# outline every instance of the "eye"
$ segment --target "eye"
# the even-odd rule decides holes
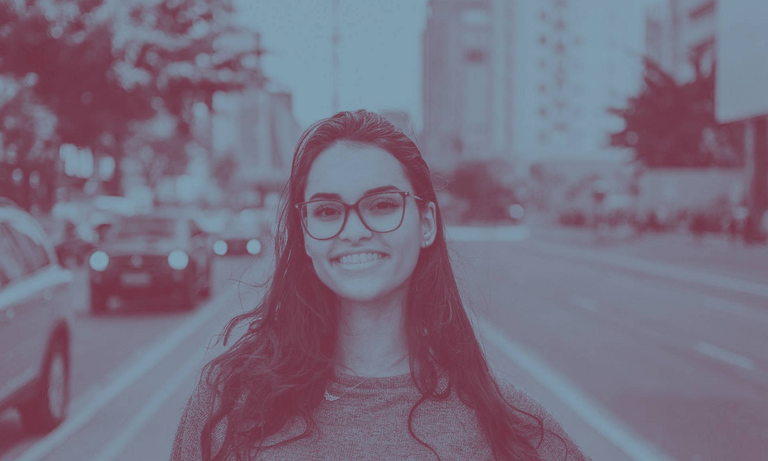
[[[373,204],[371,208],[375,208],[379,210],[383,210],[387,209],[396,208],[398,207],[398,204],[394,201],[390,199],[380,199],[373,203]]]
[[[340,215],[340,211],[336,207],[328,205],[321,205],[315,208],[313,212],[313,216],[320,217],[332,217]]]

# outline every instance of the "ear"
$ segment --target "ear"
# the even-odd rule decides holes
[[[435,238],[437,230],[436,211],[436,206],[433,202],[429,202],[425,210],[421,212],[421,226],[422,236],[421,247],[425,248],[432,244]]]

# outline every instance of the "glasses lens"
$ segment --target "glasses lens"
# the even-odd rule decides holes
[[[305,207],[306,212],[305,221],[307,231],[313,238],[320,239],[330,238],[338,232],[343,223],[345,210],[342,203],[335,201],[319,201],[306,204]]]
[[[369,228],[376,232],[389,232],[395,230],[400,224],[403,216],[404,206],[404,197],[397,193],[382,193],[369,196],[361,200],[359,207],[362,219]],[[345,209],[343,204],[337,201],[323,201],[313,202],[306,205],[306,224],[308,233],[315,239],[325,239],[333,237],[340,231],[344,221],[344,215]]]
[[[395,193],[383,193],[367,197],[362,200],[359,207],[365,222],[371,229],[377,232],[388,232],[394,230],[399,226],[403,216],[404,198],[402,195]]]

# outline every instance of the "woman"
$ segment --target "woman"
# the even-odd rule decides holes
[[[428,168],[414,142],[382,117],[362,110],[341,113],[313,124],[302,136],[296,149],[276,237],[276,269],[262,301],[255,309],[232,319],[226,327],[225,343],[235,326],[245,322],[249,329],[225,352],[207,365],[182,417],[173,446],[172,460],[218,460],[241,459],[288,460],[345,459],[540,460],[587,459],[542,406],[504,380],[501,387],[492,375],[462,303],[451,266],[442,219]]]

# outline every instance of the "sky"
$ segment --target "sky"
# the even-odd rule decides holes
[[[339,110],[366,109],[376,111],[391,109],[404,110],[410,113],[416,129],[421,127],[422,35],[426,22],[426,0],[339,0]],[[321,118],[332,115],[332,0],[235,0],[239,20],[261,33],[263,47],[271,52],[262,58],[265,73],[276,83],[292,91],[295,116],[302,128]]]
[[[426,22],[427,0],[338,0],[340,37],[339,50],[339,110],[352,110],[363,108],[371,110],[397,109],[409,111],[416,130],[420,130],[422,122],[422,36]],[[262,46],[273,53],[263,57],[263,66],[268,77],[293,92],[294,112],[302,128],[321,118],[332,115],[332,0],[235,0],[239,21],[262,33]],[[667,0],[640,0],[647,4],[659,3]]]

